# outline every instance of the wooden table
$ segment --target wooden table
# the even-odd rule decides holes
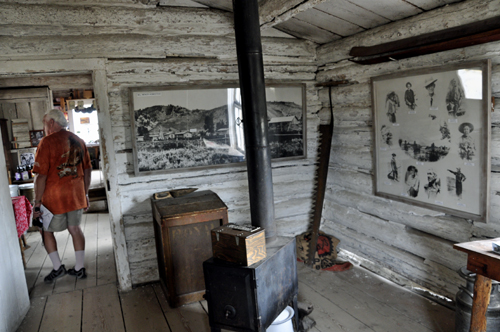
[[[500,281],[500,254],[494,253],[492,247],[492,243],[500,244],[500,238],[455,244],[454,249],[468,253],[467,268],[471,272],[476,273],[477,277],[474,287],[474,294],[472,310],[470,332],[485,332],[487,323],[486,314],[489,304],[492,284],[491,279]]]

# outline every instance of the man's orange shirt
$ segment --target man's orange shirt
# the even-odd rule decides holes
[[[54,214],[61,214],[87,207],[84,179],[84,169],[91,169],[90,157],[84,141],[74,134],[64,129],[44,137],[40,142],[36,152],[33,172],[38,174],[47,176],[45,190],[42,197],[42,204],[50,211]]]

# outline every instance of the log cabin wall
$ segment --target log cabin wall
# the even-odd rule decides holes
[[[229,207],[229,221],[239,223],[250,221],[246,172],[245,166],[239,166],[144,176],[134,176],[129,101],[129,87],[185,85],[194,87],[237,83],[238,77],[232,15],[216,10],[199,10],[191,8],[158,8],[154,2],[131,0],[107,0],[78,4],[1,3],[0,80],[12,82],[21,77],[90,74],[99,108],[99,118],[104,175],[109,184],[108,202],[117,270],[121,289],[128,290],[132,285],[158,280],[150,198],[153,193],[180,187],[194,187],[215,191]],[[307,159],[273,163],[273,174],[277,227],[280,235],[292,235],[306,230],[313,197],[313,177],[316,159],[318,118],[316,114],[320,107],[314,81],[316,74],[316,43],[286,38],[263,37],[263,56],[266,69],[265,75],[267,83],[307,83]]]
[[[250,223],[250,212],[246,166],[237,166],[143,176],[135,176],[133,159],[129,102],[129,88],[147,86],[174,86],[178,85],[195,87],[228,84],[236,84],[238,79],[237,64],[236,60],[224,61],[209,59],[197,59],[181,58],[162,61],[133,61],[109,60],[107,67],[109,105],[114,138],[118,181],[132,283],[137,284],[159,279],[158,274],[154,234],[150,198],[153,193],[176,188],[191,187],[216,192],[228,207],[229,222],[242,223]],[[311,63],[298,63],[291,57],[287,61],[286,54],[277,62],[269,61],[265,67],[266,82],[285,83],[307,83],[307,159],[272,163],[274,188],[275,211],[278,234],[292,236],[306,230],[313,197],[313,179],[317,146],[317,128],[319,121],[316,114],[319,109],[317,90],[314,86],[316,66]],[[290,52],[304,51],[296,49]]]
[[[364,266],[398,283],[410,286],[414,282],[440,294],[454,298],[458,285],[464,284],[464,280],[458,276],[457,270],[466,264],[466,255],[453,249],[452,245],[456,243],[500,236],[500,205],[498,197],[500,190],[500,42],[496,42],[397,61],[373,65],[359,65],[347,60],[350,49],[354,46],[369,46],[419,35],[500,15],[500,1],[466,1],[383,26],[318,48],[319,69],[317,79],[319,83],[334,80],[348,80],[352,85],[332,89],[335,125],[330,164],[330,171],[323,215],[322,230],[341,239],[340,248],[345,250],[341,256],[355,258]],[[370,78],[400,71],[484,59],[492,59],[492,94],[496,99],[495,111],[491,113],[492,125],[491,145],[492,167],[491,177],[490,220],[488,224],[474,222],[418,207],[374,196],[373,183],[373,123]],[[319,94],[324,109],[329,105],[328,88],[323,88]]]

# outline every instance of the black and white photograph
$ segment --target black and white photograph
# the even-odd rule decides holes
[[[34,148],[31,148],[27,149],[22,149],[17,151],[18,153],[18,165],[21,166],[25,166],[34,164],[35,159],[35,155],[36,149]]]
[[[466,64],[457,64],[435,68],[429,68],[391,74],[372,78],[372,90],[375,136],[375,194],[384,197],[484,222],[487,221],[489,189],[485,177],[489,177],[490,157],[489,153],[490,117],[490,66],[489,61],[479,61]],[[404,96],[403,112],[400,107],[399,96]]]
[[[34,131],[30,131],[30,138],[31,146],[33,147],[37,147],[40,141],[44,136],[44,130],[32,130]]]
[[[239,88],[234,87],[191,89],[131,89],[133,105],[132,115],[133,121],[134,163],[136,174],[147,172],[162,172],[190,168],[211,167],[241,163],[245,161],[245,148],[243,130],[243,115]],[[304,89],[302,85],[266,87],[269,147],[272,159],[297,158],[305,158],[305,153],[304,120],[305,122]]]

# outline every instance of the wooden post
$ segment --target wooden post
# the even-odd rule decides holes
[[[492,280],[479,274],[477,274],[477,278],[475,282],[474,289],[474,295],[472,311],[471,317],[471,321],[470,332],[486,332],[486,328],[487,324],[486,314],[490,300],[491,289],[492,287]]]

